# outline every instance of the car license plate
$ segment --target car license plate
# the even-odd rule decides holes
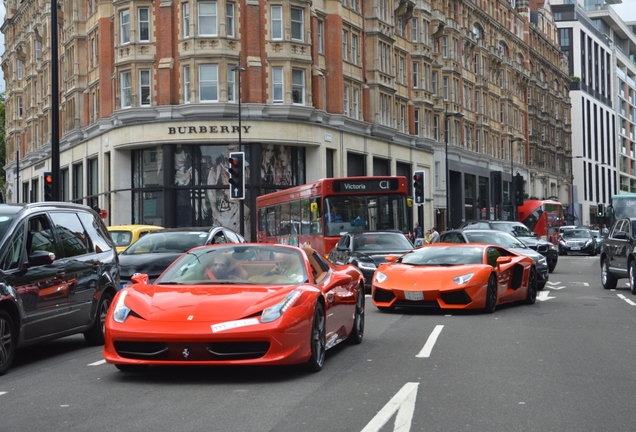
[[[406,291],[404,292],[405,298],[406,300],[415,301],[420,301],[424,299],[424,297],[423,292],[414,292]]]
[[[573,250],[580,250],[581,248],[577,246],[574,246],[569,249]]]

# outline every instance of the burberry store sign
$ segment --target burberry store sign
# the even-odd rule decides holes
[[[175,134],[229,134],[239,133],[239,126],[183,126],[179,127],[168,127],[168,132],[170,135]],[[241,126],[241,133],[249,133],[251,126]]]

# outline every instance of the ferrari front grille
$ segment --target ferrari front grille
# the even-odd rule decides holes
[[[458,305],[470,303],[472,301],[469,295],[463,290],[457,291],[445,293],[441,293],[441,297],[443,301],[447,304],[458,304]]]
[[[220,361],[254,359],[262,357],[269,351],[270,343],[258,341],[249,342],[216,342],[178,343],[121,341],[114,343],[115,349],[120,356],[125,358],[143,360],[168,361]]]
[[[391,291],[378,288],[377,287],[373,294],[373,300],[380,303],[384,303],[391,302],[395,297],[394,293]]]

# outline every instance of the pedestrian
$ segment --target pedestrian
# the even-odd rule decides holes
[[[411,239],[414,244],[418,238],[423,238],[423,236],[422,227],[418,224],[420,223],[416,221],[414,225],[413,231],[411,235]]]
[[[431,239],[430,241],[431,243],[435,243],[439,241],[439,234],[434,226],[431,230],[431,236],[430,234]]]

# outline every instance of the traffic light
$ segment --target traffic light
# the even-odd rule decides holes
[[[228,167],[230,190],[230,199],[237,200],[241,200],[245,198],[245,152],[231,152],[228,159],[229,167]]]
[[[519,175],[518,173],[515,177],[515,186],[514,190],[515,194],[514,199],[515,203],[513,204],[516,206],[520,206],[524,205],[524,181],[523,176]]]
[[[54,194],[53,189],[53,179],[52,172],[44,172],[43,176],[44,194],[44,201],[52,201],[54,200],[53,195]]]
[[[414,199],[416,204],[423,204],[425,201],[425,171],[415,171],[413,175],[413,187]]]
[[[604,204],[600,203],[598,203],[597,206],[597,217],[604,217]]]

